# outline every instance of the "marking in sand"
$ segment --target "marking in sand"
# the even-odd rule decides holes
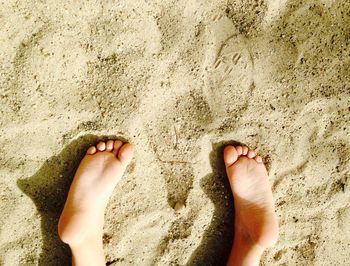
[[[213,64],[213,70],[222,72],[215,81],[215,76],[213,77],[214,81],[217,85],[222,85],[223,82],[230,79],[233,84],[238,84],[245,80],[244,76],[248,77],[248,81],[253,77],[253,73],[254,65],[251,53],[248,48],[247,43],[244,37],[239,34],[233,34],[223,41],[221,45],[220,45]]]
[[[223,18],[223,15],[222,14],[218,14],[212,17],[212,21],[215,21],[213,22],[218,21]]]

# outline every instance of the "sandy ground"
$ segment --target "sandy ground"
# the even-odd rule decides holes
[[[350,128],[350,2],[346,0],[297,1],[293,0],[179,1],[0,1],[0,176],[0,231],[0,265],[69,265],[70,251],[57,239],[56,224],[73,174],[86,148],[101,138],[120,137],[136,145],[136,155],[124,178],[116,189],[107,211],[104,242],[107,260],[110,265],[218,265],[225,263],[233,237],[233,211],[232,199],[220,157],[223,145],[230,142],[244,143],[262,155],[268,166],[280,223],[280,238],[277,245],[264,253],[261,265],[350,265],[350,190],[349,186]]]

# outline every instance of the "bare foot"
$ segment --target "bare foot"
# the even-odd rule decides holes
[[[266,169],[260,156],[256,156],[253,151],[244,146],[227,146],[224,150],[224,158],[227,174],[231,187],[234,199],[235,213],[235,238],[228,265],[259,265],[260,257],[265,248],[274,245],[278,238],[278,224],[277,217],[275,213],[272,193]]]
[[[81,247],[88,251],[86,244],[96,242],[96,244],[102,247],[102,234],[104,219],[104,212],[110,196],[132,158],[133,148],[129,143],[124,144],[120,141],[109,140],[106,142],[100,142],[95,146],[90,147],[81,162],[77,170],[70,188],[65,205],[59,220],[58,229],[59,235],[62,241],[70,245],[71,248]],[[74,258],[74,252],[72,248],[73,254]]]

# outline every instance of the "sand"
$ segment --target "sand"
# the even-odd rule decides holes
[[[0,192],[0,265],[69,265],[70,250],[57,239],[56,226],[74,172],[87,147],[101,139],[117,137],[132,142],[136,147],[135,158],[113,195],[107,210],[104,241],[108,265],[221,265],[225,263],[232,243],[234,210],[229,186],[222,165],[222,146],[228,143],[244,143],[262,155],[268,167],[280,225],[280,237],[277,245],[265,252],[260,265],[350,265],[350,190],[349,186],[350,128],[350,2],[346,0],[298,1],[294,0],[156,1],[9,1],[0,2]]]

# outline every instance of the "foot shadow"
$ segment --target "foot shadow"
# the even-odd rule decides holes
[[[223,157],[223,151],[225,146],[230,145],[241,145],[243,144],[233,141],[223,141],[212,145],[213,149],[209,156],[210,161],[213,172],[202,179],[201,184],[202,189],[214,204],[214,211],[213,218],[209,227],[205,232],[200,246],[196,249],[189,260],[188,265],[226,265],[232,247],[234,235],[234,211],[233,198],[226,172]]]
[[[26,195],[32,199],[41,217],[42,247],[42,251],[38,261],[38,265],[71,265],[71,255],[68,246],[61,242],[58,236],[57,229],[58,220],[66,199],[71,182],[77,168],[87,149],[90,145],[95,144],[100,140],[106,140],[110,138],[116,139],[116,136],[100,137],[93,135],[85,135],[73,141],[62,150],[59,155],[51,157],[43,165],[32,177],[25,179],[21,179],[17,181],[17,185]]]

